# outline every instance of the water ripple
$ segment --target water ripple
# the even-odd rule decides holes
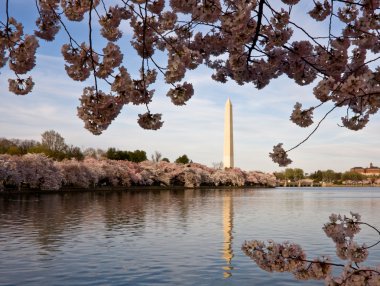
[[[380,206],[380,189],[299,189],[274,189],[157,191],[142,192],[74,193],[0,197],[0,285],[187,285],[321,285],[316,282],[296,282],[290,274],[267,273],[259,269],[239,248],[245,240],[256,239],[266,240],[272,238],[278,241],[290,240],[302,245],[310,257],[322,254],[335,254],[334,245],[324,234],[321,228],[332,212],[347,213],[352,210],[361,214],[364,220],[375,225],[379,223],[377,213]],[[369,230],[364,230],[359,237],[360,241],[371,242],[375,234]],[[367,262],[374,264],[380,259],[380,249],[374,249]]]

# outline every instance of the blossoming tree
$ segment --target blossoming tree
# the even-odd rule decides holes
[[[98,159],[88,157],[81,161],[74,159],[59,161],[54,161],[43,154],[27,154],[22,156],[0,155],[0,191],[24,188],[28,189],[57,190],[63,188],[95,188],[104,186],[113,187],[148,186],[182,186],[188,188],[194,188],[202,186],[232,186],[241,187],[246,186],[275,187],[276,179],[274,175],[257,171],[245,172],[237,168],[233,169],[217,170],[197,163],[183,164],[171,163],[163,161],[158,162],[146,161],[138,163],[120,160]]]
[[[346,108],[348,113],[342,119],[342,125],[353,130],[362,129],[380,106],[379,30],[380,26],[379,0],[314,0],[312,8],[305,12],[310,21],[317,21],[325,34],[317,36],[316,31],[307,30],[299,18],[304,16],[293,12],[296,5],[303,5],[300,0],[169,0],[121,0],[117,1],[97,0],[35,0],[35,7],[38,13],[34,35],[24,33],[23,19],[17,19],[8,12],[13,0],[2,0],[6,18],[0,20],[0,68],[7,64],[16,76],[9,80],[9,90],[19,95],[25,95],[32,91],[34,83],[32,78],[26,74],[34,68],[37,49],[42,41],[53,41],[60,30],[67,34],[67,42],[61,49],[67,74],[72,80],[81,81],[92,78],[94,84],[84,87],[77,114],[85,122],[85,127],[94,134],[101,134],[117,116],[125,104],[146,105],[146,112],[139,115],[137,122],[142,128],[156,130],[163,125],[162,114],[150,112],[149,105],[154,96],[153,84],[160,78],[168,85],[167,95],[175,105],[184,105],[194,94],[193,85],[185,80],[186,71],[194,69],[203,64],[214,71],[212,79],[224,83],[229,79],[241,84],[252,83],[259,89],[263,88],[274,79],[284,74],[300,85],[314,84],[314,96],[320,101],[320,105],[303,108],[301,103],[296,103],[290,119],[303,128],[313,124],[313,111],[320,106],[330,103],[332,108],[316,125],[310,135],[316,130],[323,119],[335,108]],[[118,40],[123,37],[121,25],[124,21],[134,33],[130,43],[142,60],[138,68],[140,76],[133,78],[127,67],[128,62],[123,61],[123,47]],[[280,142],[269,155],[281,166],[290,164],[287,152],[299,146],[285,150]],[[88,27],[88,38],[81,43],[69,29],[68,21],[82,23]],[[101,51],[94,48],[96,33],[104,39],[104,47]],[[100,90],[98,81],[106,81],[109,90]],[[167,59],[162,61],[163,54]]]
[[[271,272],[292,272],[297,280],[307,280],[312,279],[325,281],[325,285],[332,286],[344,285],[345,286],[373,286],[380,285],[380,266],[370,267],[362,264],[368,257],[368,249],[380,244],[380,230],[373,226],[361,220],[361,215],[351,212],[351,216],[344,216],[333,214],[329,217],[329,222],[324,225],[323,229],[327,236],[331,238],[334,242],[336,247],[336,255],[347,263],[343,264],[333,262],[330,257],[323,256],[311,260],[307,258],[305,253],[300,245],[288,242],[282,243],[277,243],[271,240],[267,243],[257,240],[247,241],[243,244],[242,249],[246,255],[252,258],[261,269]],[[374,230],[379,236],[378,241],[370,245],[362,244],[358,244],[354,239],[355,235],[359,233],[363,225]],[[339,276],[334,276],[333,269],[334,267],[342,270]]]

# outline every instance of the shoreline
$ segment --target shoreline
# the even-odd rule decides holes
[[[380,184],[353,184],[347,185],[333,184],[330,184],[326,185],[317,185],[309,186],[311,185],[306,186],[306,185],[301,186],[295,185],[287,185],[289,186],[279,185],[275,187],[277,188],[317,188],[321,188],[338,187],[336,188],[342,187],[340,188],[349,187],[371,187],[380,187]]]
[[[43,190],[27,188],[22,188],[21,190],[17,190],[7,189],[0,191],[0,195],[25,194],[34,194],[61,193],[100,192],[112,192],[114,191],[119,192],[123,191],[124,192],[149,191],[174,190],[201,190],[210,189],[214,190],[233,189],[243,189],[247,188],[252,189],[272,189],[277,188],[272,186],[264,186],[254,185],[250,186],[199,186],[195,187],[175,186],[134,186],[124,187],[120,186],[116,187],[99,187],[91,188],[69,187],[65,187],[58,190]]]
[[[114,187],[110,186],[90,188],[70,187],[65,187],[58,190],[43,190],[28,188],[22,188],[21,190],[7,189],[0,191],[0,196],[5,195],[5,196],[9,195],[40,194],[74,193],[93,192],[127,192],[150,191],[180,190],[204,190],[209,189],[214,190],[237,189],[282,189],[297,188],[309,189],[314,188],[318,189],[335,188],[342,188],[346,187],[351,188],[373,188],[380,187],[380,185],[339,185],[317,186],[272,186],[246,185],[248,186],[199,186],[195,187],[175,186],[137,186],[121,187],[123,186]]]

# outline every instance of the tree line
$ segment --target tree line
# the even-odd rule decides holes
[[[162,161],[156,162],[148,160],[138,163],[122,160],[98,159],[87,157],[81,161],[75,159],[58,161],[49,158],[44,154],[29,154],[20,156],[0,155],[0,192],[4,190],[29,190],[33,189],[40,190],[58,190],[62,188],[74,189],[79,188],[90,189],[100,187],[159,186],[175,186],[192,188],[203,186],[213,187],[220,186],[263,186],[274,187],[276,182],[274,175],[255,171],[246,172],[238,168],[230,169],[214,169],[198,163],[181,164]]]
[[[41,135],[41,141],[31,140],[12,139],[0,138],[0,154],[19,155],[24,155],[29,153],[36,154],[41,153],[52,159],[60,161],[64,159],[70,159],[74,158],[78,160],[84,160],[84,155],[80,148],[76,146],[66,144],[65,139],[57,132],[53,130],[43,132]]]
[[[330,169],[326,170],[319,170],[309,174],[305,174],[303,170],[299,168],[287,168],[281,172],[275,172],[274,174],[277,180],[284,180],[294,182],[304,179],[312,179],[316,183],[320,183],[322,182],[336,184],[340,184],[344,181],[352,181],[357,182],[369,179],[368,177],[362,174],[355,172],[350,171],[342,172],[336,172]],[[370,179],[377,179],[380,178],[380,176],[371,176]]]
[[[34,154],[43,154],[52,159],[57,161],[61,161],[65,159],[75,159],[81,161],[86,157],[98,158],[104,158],[112,160],[123,160],[138,163],[148,160],[146,152],[142,150],[128,151],[130,150],[119,150],[113,147],[108,148],[107,151],[100,149],[88,148],[82,151],[80,147],[68,144],[66,144],[65,139],[57,132],[52,129],[41,134],[41,141],[31,140],[12,139],[0,138],[0,154],[17,155],[24,155],[29,153]],[[163,161],[170,162],[169,158],[162,157],[162,153],[155,151],[151,158],[155,162]],[[185,154],[178,157],[174,162],[176,163],[187,164],[192,162],[186,154]]]

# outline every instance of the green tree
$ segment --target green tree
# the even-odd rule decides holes
[[[28,150],[28,153],[43,153],[48,156],[49,152],[49,151],[46,146],[40,145],[42,144],[38,144],[38,145],[30,147]]]
[[[126,151],[116,150],[116,149],[112,147],[107,150],[106,155],[107,158],[113,160],[126,160],[130,161],[130,156],[128,151]]]
[[[147,160],[146,152],[142,150],[128,151],[116,150],[116,149],[112,147],[107,150],[106,154],[106,158],[113,160],[125,160],[133,162],[141,162]]]
[[[22,155],[22,151],[18,146],[14,145],[12,146],[10,146],[7,151],[6,153],[10,155]]]
[[[8,150],[11,146],[15,146],[16,145],[9,140],[4,138],[0,138],[0,154],[4,154],[8,152]]]
[[[106,158],[112,160],[117,160],[117,153],[115,148],[111,147],[106,151]]]
[[[342,180],[346,180],[357,181],[355,182],[361,181],[367,178],[363,175],[359,173],[353,172],[348,171],[348,172],[343,173],[342,176]]]
[[[293,171],[294,180],[296,181],[300,180],[304,178],[304,171],[302,169],[298,168],[294,168]]]
[[[330,183],[334,181],[336,177],[336,175],[334,171],[330,169],[327,170],[323,171],[322,172],[322,181]]]
[[[129,152],[129,155],[130,161],[135,162],[141,162],[147,160],[147,156],[145,151],[141,150],[136,150],[132,152]]]
[[[31,147],[36,146],[41,143],[34,140],[26,140],[12,139],[11,141],[19,148],[22,154],[26,154]]]
[[[274,172],[274,174],[276,178],[276,179],[281,180],[285,180],[285,176],[284,172]]]
[[[78,147],[71,145],[67,147],[66,155],[65,157],[69,159],[74,158],[77,160],[82,160],[84,159],[84,155],[79,147]]]
[[[284,176],[286,180],[290,180],[293,181],[294,179],[294,170],[291,168],[286,168],[284,172]]]
[[[185,155],[183,155],[179,157],[175,160],[175,163],[188,164],[190,161],[187,155],[183,154]]]
[[[323,171],[319,170],[313,173],[308,177],[311,179],[313,179],[314,182],[321,182],[322,180],[322,172]]]

